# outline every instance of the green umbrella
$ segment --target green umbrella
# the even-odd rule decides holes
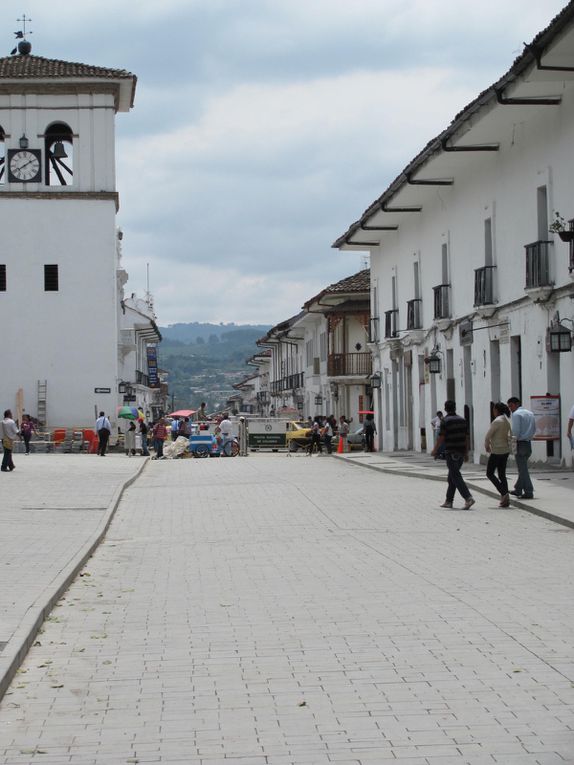
[[[138,412],[136,408],[127,406],[122,406],[118,408],[117,414],[118,418],[129,419],[134,420],[138,418]]]

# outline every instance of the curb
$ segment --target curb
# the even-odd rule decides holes
[[[419,479],[444,482],[446,476],[428,475],[402,470],[399,468],[389,468],[353,461],[346,457],[334,454],[335,458],[357,467],[365,468],[382,473],[387,473],[393,475],[406,476]],[[513,498],[512,500],[512,506],[555,523],[574,529],[574,521],[559,516]],[[466,481],[467,486],[472,490],[479,493],[495,499],[499,498],[499,494],[488,490],[471,482]]]
[[[0,655],[0,701],[2,700],[16,673],[26,656],[44,622],[57,602],[69,587],[72,582],[99,545],[105,536],[125,491],[139,478],[149,460],[145,460],[133,476],[118,487],[97,529],[50,584],[30,606],[22,620]]]

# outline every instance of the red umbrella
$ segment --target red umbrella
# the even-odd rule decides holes
[[[178,410],[169,414],[168,416],[173,417],[188,417],[193,415],[197,410],[187,410],[181,409],[183,410]]]

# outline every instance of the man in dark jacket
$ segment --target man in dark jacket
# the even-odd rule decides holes
[[[443,444],[448,471],[448,484],[445,502],[440,507],[452,509],[456,489],[460,493],[465,501],[464,509],[470,509],[475,502],[461,474],[462,463],[468,460],[469,441],[468,426],[465,419],[456,414],[456,403],[449,399],[444,406],[446,414],[441,423],[439,434],[437,441],[431,455],[435,456]]]

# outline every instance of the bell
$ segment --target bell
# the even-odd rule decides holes
[[[57,141],[53,147],[52,154],[54,158],[59,159],[67,158],[68,156],[63,145],[62,141]]]

